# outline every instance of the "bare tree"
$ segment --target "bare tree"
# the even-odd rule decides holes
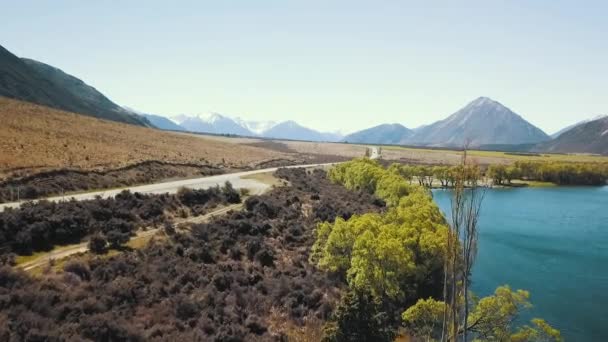
[[[485,188],[479,186],[480,173],[478,168],[467,160],[467,144],[465,144],[461,161],[455,176],[454,188],[451,203],[451,215],[450,230],[447,237],[446,257],[444,267],[444,300],[446,304],[444,311],[442,334],[442,341],[457,341],[460,334],[463,334],[463,341],[467,342],[467,319],[469,312],[469,290],[471,274],[477,252],[478,232],[478,223],[481,206],[485,193]]]

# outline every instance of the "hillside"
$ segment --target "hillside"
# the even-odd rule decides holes
[[[179,125],[167,118],[163,116],[152,114],[142,114],[149,122],[157,128],[164,130],[182,131],[186,130],[181,126]]]
[[[528,122],[520,116],[498,102],[486,97],[480,97],[447,118],[415,130],[414,134],[405,140],[404,143],[431,146],[450,146],[455,147],[462,146],[467,140],[471,147],[483,145],[538,143],[549,139],[546,133]]]
[[[554,139],[558,137],[562,134],[570,130],[571,129],[587,123],[593,121],[603,118],[608,117],[608,115],[598,115],[592,118],[583,120],[571,125],[567,126],[556,132],[552,134],[551,133],[551,138]]]
[[[149,128],[112,122],[61,111],[42,106],[0,97],[0,121],[2,125],[0,131],[0,176],[17,172],[28,173],[58,168],[97,169],[105,169],[121,167],[148,160],[161,160],[165,162],[190,163],[210,163],[215,165],[244,166],[276,158],[285,158],[284,154],[276,151],[213,140],[181,133],[165,132]]]
[[[288,121],[282,122],[263,132],[264,137],[280,139],[302,140],[311,141],[334,141],[340,137],[332,133],[323,133],[303,126],[294,121]]]
[[[550,141],[537,145],[533,150],[544,152],[567,153],[588,153],[608,155],[608,117],[605,116],[599,119],[578,125],[561,134],[556,138]]]
[[[145,119],[129,113],[111,101],[99,92],[79,79],[49,65],[28,59],[22,59],[0,46],[0,96],[21,100],[72,112],[105,119],[115,121],[144,126],[151,125]]]
[[[348,135],[341,141],[352,143],[386,144],[398,144],[405,139],[412,135],[413,131],[400,124],[383,124],[363,130]]]

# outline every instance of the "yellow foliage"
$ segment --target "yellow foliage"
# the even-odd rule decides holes
[[[380,297],[403,298],[415,293],[420,285],[432,272],[436,273],[442,268],[446,237],[448,231],[445,219],[432,199],[430,192],[422,187],[412,186],[397,173],[398,169],[394,167],[387,171],[375,162],[364,158],[339,165],[329,171],[329,175],[332,180],[352,189],[367,189],[386,201],[389,206],[387,213],[356,215],[347,220],[337,219],[333,224],[323,223],[318,226],[316,232],[317,238],[313,247],[310,260],[324,270],[340,273],[346,277],[352,288],[369,290],[374,296]]]

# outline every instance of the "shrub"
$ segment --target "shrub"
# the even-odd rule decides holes
[[[107,242],[106,237],[99,233],[95,233],[97,234],[92,235],[89,241],[88,246],[89,249],[92,253],[97,254],[101,254],[105,252],[106,250]]]

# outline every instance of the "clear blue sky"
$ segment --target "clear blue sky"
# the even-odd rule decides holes
[[[478,96],[488,96],[506,105],[549,133],[575,121],[608,112],[608,2],[560,1],[330,1],[143,1],[20,1],[5,1],[0,12],[0,44],[19,56],[29,57],[54,65],[96,87],[116,102],[139,110],[171,116],[182,113],[194,114],[212,111],[259,120],[294,120],[317,129],[351,131],[386,122],[395,122],[414,127],[444,118]]]

